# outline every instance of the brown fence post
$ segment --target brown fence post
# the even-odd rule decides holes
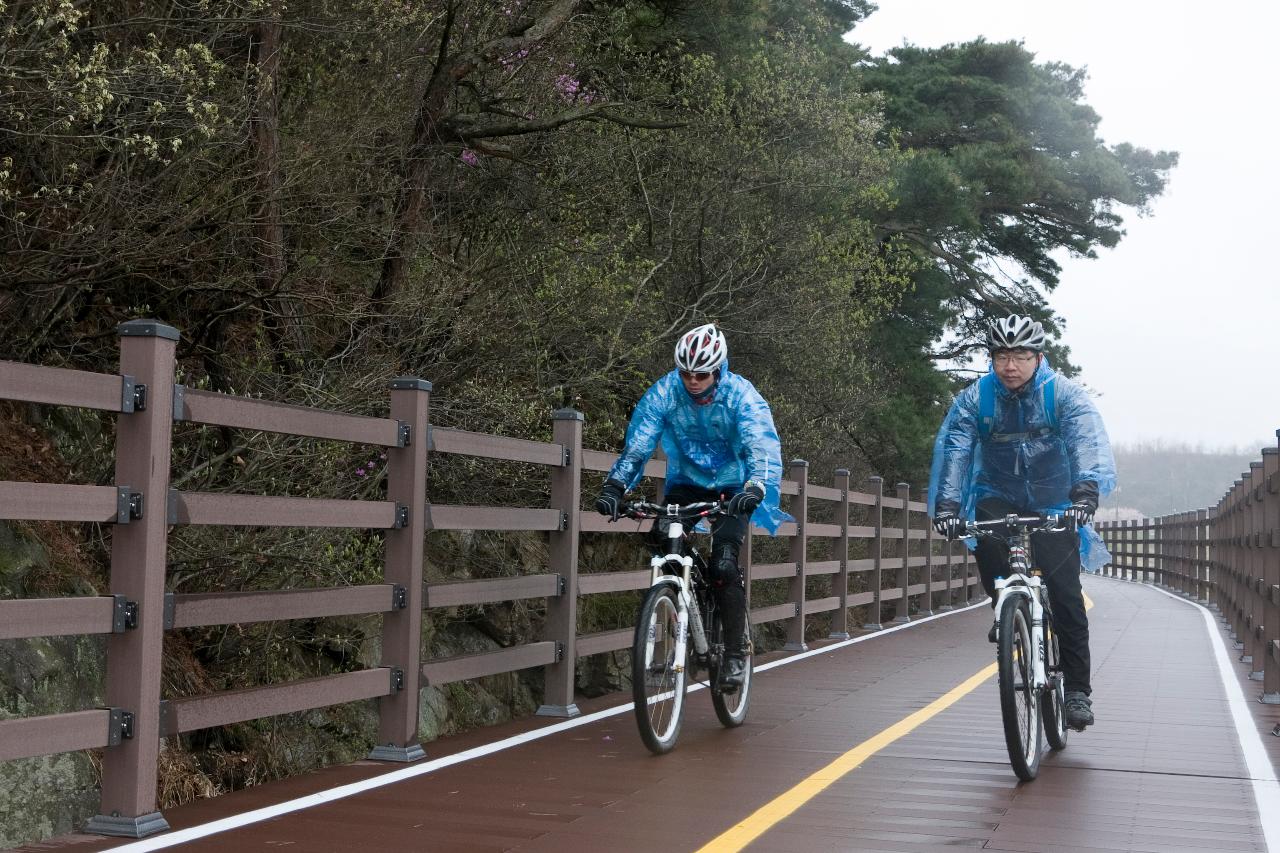
[[[900,595],[895,604],[892,622],[900,624],[910,622],[908,593],[909,587],[910,540],[910,511],[909,506],[910,486],[906,483],[897,483],[895,496],[903,502],[901,522],[901,564],[898,570],[897,586],[900,590]]]
[[[1265,487],[1263,470],[1265,461],[1252,461],[1250,465],[1250,470],[1246,484],[1248,491],[1248,522],[1246,530],[1246,543],[1249,547],[1245,563],[1247,588],[1248,614],[1248,639],[1245,656],[1250,664],[1249,679],[1261,682],[1264,678],[1263,663],[1269,650],[1264,643],[1265,629],[1264,583],[1265,579],[1264,531],[1266,527],[1264,505]]]
[[[934,599],[933,580],[934,566],[933,559],[934,555],[935,531],[927,516],[924,525],[926,534],[925,543],[925,597],[923,606],[918,611],[919,615],[924,616],[932,615],[934,611]]]
[[[883,478],[879,476],[870,476],[869,481],[875,501],[872,513],[872,519],[875,532],[871,544],[871,557],[873,561],[872,580],[873,599],[868,610],[868,621],[862,626],[866,630],[880,630],[882,626],[882,575],[883,541]]]
[[[798,491],[791,505],[791,514],[796,518],[797,532],[791,544],[791,562],[795,563],[795,574],[789,583],[789,599],[795,606],[795,615],[788,623],[788,635],[784,649],[790,651],[803,651],[808,648],[804,641],[806,614],[807,548],[808,484],[808,462],[804,460],[791,460],[788,476],[797,483]]]
[[[955,603],[955,597],[953,589],[953,576],[952,553],[953,542],[949,539],[943,539],[946,585],[945,602],[939,610],[948,611],[954,609]]]
[[[1261,486],[1265,513],[1261,526],[1261,544],[1265,557],[1261,590],[1264,606],[1264,637],[1260,648],[1264,658],[1263,673],[1263,688],[1260,701],[1266,704],[1280,704],[1280,481],[1280,447],[1263,448],[1263,480]]]
[[[384,615],[382,633],[382,665],[391,669],[396,691],[379,699],[379,733],[369,759],[411,763],[426,756],[418,740],[423,606],[423,556],[425,529],[429,407],[431,383],[415,377],[398,377],[389,384],[391,417],[399,421],[402,446],[387,449],[387,498],[407,513],[400,527],[385,531],[385,582],[395,585],[392,610]]]
[[[123,495],[122,521],[112,528],[111,593],[136,603],[136,628],[107,636],[106,703],[132,716],[128,737],[103,752],[101,812],[87,823],[87,833],[140,838],[170,828],[156,807],[164,630],[164,607],[170,465],[176,345],[180,335],[176,329],[153,320],[133,320],[117,327],[121,340],[120,372],[135,383],[134,411],[118,416],[115,483]],[[135,389],[146,386],[141,395]]]
[[[1209,538],[1210,534],[1209,521],[1209,508],[1199,510],[1195,513],[1194,530],[1191,545],[1191,555],[1194,565],[1195,591],[1196,599],[1212,609],[1216,609],[1209,596]]]
[[[583,414],[573,409],[561,409],[553,413],[553,441],[564,448],[566,465],[551,471],[551,506],[562,511],[562,530],[549,534],[549,562],[551,571],[560,574],[561,595],[547,599],[545,637],[557,642],[557,662],[545,667],[543,703],[536,712],[540,716],[573,717],[581,713],[574,701],[576,655],[578,560],[580,525]]]
[[[836,469],[834,479],[834,487],[841,492],[841,498],[837,510],[841,533],[836,543],[836,551],[839,564],[839,570],[835,578],[839,602],[838,613],[829,636],[830,639],[844,640],[850,638],[848,627],[848,561],[850,490],[850,471],[846,469]]]

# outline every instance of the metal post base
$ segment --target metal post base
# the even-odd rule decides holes
[[[1240,662],[1248,664],[1252,664],[1253,660],[1253,656],[1248,654],[1244,654],[1239,657]]]
[[[865,623],[863,626],[863,630],[870,631],[879,631],[883,629],[883,625],[879,623]]]
[[[837,640],[847,640],[851,638],[851,635],[847,632],[833,632],[829,634],[828,639]]]
[[[97,815],[90,819],[83,830],[87,833],[132,838],[141,838],[169,830],[169,824],[158,810],[145,815],[134,817],[127,817],[116,815]]]
[[[891,623],[896,625],[909,623],[911,620],[911,616],[898,616],[891,620]]]
[[[786,651],[800,652],[807,651],[809,647],[804,643],[799,643],[789,642],[784,645],[783,650]]]
[[[934,610],[919,610],[916,614],[916,618],[921,618],[930,616],[934,615]]]
[[[400,747],[392,745],[380,745],[375,747],[368,756],[368,760],[377,760],[404,763],[411,763],[425,758],[425,753],[421,745],[416,743],[408,746]]]
[[[938,608],[938,612],[948,612],[954,609],[953,605],[949,604],[945,604]]]
[[[1260,670],[1256,671],[1251,671],[1248,676],[1250,680],[1255,681],[1260,681],[1264,680],[1264,671]]]
[[[1259,701],[1264,704],[1280,705],[1280,691],[1269,693],[1265,692],[1259,697]]]
[[[572,703],[568,705],[541,705],[536,712],[536,716],[562,717],[567,718],[579,716],[581,713],[576,704]]]

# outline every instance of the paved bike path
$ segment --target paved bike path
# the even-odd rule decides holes
[[[757,673],[748,722],[734,731],[719,726],[705,690],[690,694],[684,728],[674,753],[652,757],[640,742],[630,711],[382,787],[184,843],[180,850],[298,850],[615,851],[696,850],[838,757],[934,701],[991,663],[994,648],[984,640],[991,612],[980,606]],[[1020,785],[1006,763],[994,677],[841,777],[753,841],[750,850],[952,851],[960,847],[1024,851],[1152,850],[1265,851],[1261,823],[1200,612],[1151,588],[1088,576],[1097,726],[1071,737],[1067,751],[1046,756],[1038,780]],[[363,762],[173,810],[165,815],[176,829],[386,773],[386,765]],[[552,725],[547,720],[530,720],[426,745],[429,759]],[[114,844],[71,835],[77,850],[104,849]],[[618,703],[616,696],[583,704],[589,713]],[[56,849],[57,841],[29,849]]]

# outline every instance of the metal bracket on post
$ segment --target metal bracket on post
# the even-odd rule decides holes
[[[409,517],[410,508],[403,504],[397,503],[395,507],[395,514],[392,529],[401,529],[406,528],[409,524],[410,515]]]
[[[565,576],[561,574],[557,574],[557,594],[562,596],[566,594],[567,590],[567,580]]]
[[[172,417],[175,422],[181,422],[186,420],[184,394],[185,396],[185,386],[181,384],[175,384],[173,392],[173,402],[172,406],[173,410]]]
[[[172,630],[175,624],[176,602],[176,597],[174,593],[170,592],[166,592],[164,596],[163,611],[163,630]]]
[[[122,594],[116,594],[112,596],[114,603],[112,633],[122,633],[129,629],[137,628],[138,607],[137,602],[130,600]]]
[[[411,446],[412,438],[412,425],[403,421],[397,421],[397,447],[403,448]]]
[[[119,708],[112,707],[108,709],[109,713],[108,730],[108,746],[118,746],[123,740],[133,738],[134,714]]]
[[[564,643],[556,640],[555,647],[555,660],[557,663],[563,661],[564,657]]]
[[[569,519],[568,513],[563,510],[560,514],[559,532],[563,532],[568,529]]]
[[[392,610],[398,610],[407,608],[407,591],[406,587],[400,584],[394,584],[392,591]]]
[[[404,689],[404,674],[403,669],[396,667],[390,667],[390,693],[398,692]]]
[[[122,383],[121,412],[126,413],[145,411],[147,400],[147,385],[137,382],[133,376],[121,374]]]
[[[133,520],[141,519],[143,514],[143,497],[142,493],[131,491],[129,486],[117,486],[117,515],[115,521],[119,524],[126,524]]]
[[[572,449],[566,446],[562,446],[563,455],[562,456],[564,467],[569,467],[572,462]]]
[[[135,377],[128,375],[121,375],[122,382],[121,397],[121,406],[120,411],[123,413],[131,413],[135,411],[136,405],[136,398],[135,393],[137,387]]]

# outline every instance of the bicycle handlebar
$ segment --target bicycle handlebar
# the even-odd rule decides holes
[[[965,535],[995,537],[999,536],[991,529],[1000,528],[1019,530],[1054,532],[1061,532],[1075,529],[1075,525],[1059,514],[1019,516],[1011,514],[1002,518],[980,521],[970,521],[966,523]]]
[[[727,514],[726,506],[722,501],[700,502],[685,504],[662,504],[645,501],[633,501],[624,503],[620,509],[620,514],[633,519],[667,518],[675,520],[685,520],[697,518],[708,518]]]

